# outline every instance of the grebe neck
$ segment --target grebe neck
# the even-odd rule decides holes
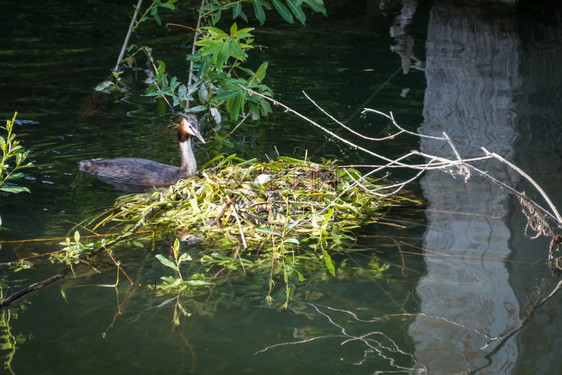
[[[197,165],[195,157],[192,148],[191,141],[191,137],[189,137],[184,141],[180,141],[179,144],[181,159],[180,173],[184,174],[188,177],[194,176],[197,172]]]

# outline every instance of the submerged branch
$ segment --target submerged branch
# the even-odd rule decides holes
[[[72,265],[67,265],[61,272],[48,278],[33,284],[12,294],[1,301],[0,302],[0,309],[6,307],[7,307],[17,300],[50,284],[65,277],[69,273],[74,270]],[[103,243],[94,250],[78,260],[81,262],[89,259],[127,239],[137,232],[151,217],[162,208],[158,206],[150,208],[131,230],[112,240],[106,243]],[[128,279],[131,283],[131,279],[125,274]]]
[[[531,319],[534,314],[534,312],[552,298],[556,293],[562,289],[562,280],[557,283],[555,288],[551,292],[536,303],[530,310],[520,321],[517,326],[506,332],[500,335],[495,337],[491,337],[489,340],[481,349],[485,349],[494,342],[499,342],[498,346],[487,355],[488,357],[492,355],[500,349],[506,341],[523,328]]]

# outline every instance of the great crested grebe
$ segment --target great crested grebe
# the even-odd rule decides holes
[[[199,131],[199,120],[192,114],[179,113],[182,118],[178,128],[178,136],[181,160],[181,167],[176,167],[145,159],[129,157],[110,159],[104,159],[100,158],[80,161],[79,170],[94,176],[103,181],[113,185],[116,189],[131,191],[142,191],[154,187],[160,187],[172,185],[179,180],[194,176],[197,172],[197,165],[191,144],[191,138],[195,135],[202,143],[206,143]]]

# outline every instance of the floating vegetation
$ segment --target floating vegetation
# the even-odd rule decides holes
[[[332,162],[317,163],[285,157],[270,162],[246,161],[234,156],[220,155],[203,167],[200,176],[180,181],[166,190],[127,195],[118,198],[115,207],[102,218],[91,223],[95,230],[101,226],[111,223],[122,226],[122,233],[130,232],[142,222],[158,238],[176,238],[170,255],[157,254],[157,259],[173,272],[173,276],[164,276],[161,283],[155,287],[158,293],[197,297],[225,282],[232,282],[232,277],[253,275],[254,280],[262,280],[261,294],[271,303],[274,299],[273,294],[278,294],[286,306],[292,295],[296,284],[312,278],[338,276],[353,270],[344,262],[336,262],[333,258],[344,253],[355,241],[352,230],[370,222],[374,222],[392,206],[399,204],[404,198],[376,196],[372,191],[380,187],[373,181],[363,180],[360,185],[355,183],[361,175],[357,170],[338,168]],[[386,267],[378,264],[376,259],[361,270],[376,278]],[[282,280],[282,289],[274,288],[277,280]],[[179,246],[182,241],[188,245]]]

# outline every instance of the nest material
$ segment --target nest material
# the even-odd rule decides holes
[[[269,162],[245,161],[235,157],[222,155],[211,162],[212,166],[202,171],[202,176],[180,181],[166,191],[124,196],[116,202],[119,211],[112,219],[138,220],[147,209],[162,208],[161,212],[150,219],[149,224],[176,229],[181,233],[198,234],[210,239],[244,245],[244,248],[264,248],[263,240],[276,238],[290,245],[298,245],[303,236],[321,238],[331,233],[345,233],[364,223],[373,221],[384,213],[387,208],[398,203],[397,198],[381,198],[369,193],[364,187],[375,187],[372,182],[363,182],[361,187],[354,185],[355,180],[360,177],[359,171],[338,169],[331,161],[320,164],[285,157]]]

